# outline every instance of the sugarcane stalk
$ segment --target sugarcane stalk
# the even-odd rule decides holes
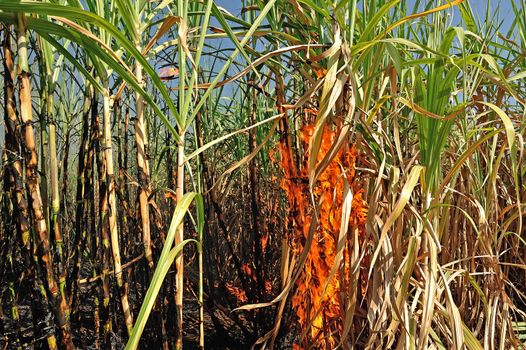
[[[136,97],[135,139],[137,147],[137,160],[138,172],[139,194],[139,201],[142,229],[142,240],[144,251],[144,256],[150,269],[153,269],[154,264],[153,262],[151,246],[150,217],[148,200],[150,192],[149,187],[150,175],[147,154],[148,137],[144,117],[144,100],[141,94],[137,92]],[[135,75],[139,84],[144,85],[142,66],[137,63],[135,70]],[[136,46],[140,49],[140,45]]]
[[[11,48],[11,32],[9,27],[5,27],[3,44],[4,52],[4,59],[3,63],[4,67],[4,119],[6,127],[5,140],[6,141],[5,164],[7,164],[6,177],[9,177],[9,187],[11,194],[11,200],[13,207],[13,212],[12,219],[16,222],[18,232],[22,243],[22,259],[24,260],[25,266],[32,267],[33,260],[30,245],[30,225],[28,221],[29,216],[25,190],[23,183],[23,159],[21,153],[20,128],[15,101],[14,86],[14,65],[13,56]],[[18,307],[15,302],[15,285],[11,281],[9,287],[12,305],[11,310],[13,319],[18,323],[19,317]],[[46,337],[50,349],[55,349],[57,342],[54,332],[50,332]],[[49,310],[47,297],[40,299],[40,308]],[[12,267],[14,262],[11,257],[7,257]],[[35,313],[35,307],[31,310]],[[33,268],[36,274],[37,269]]]
[[[93,167],[88,161],[89,148],[91,144],[90,139],[90,128],[89,117],[92,110],[93,100],[93,89],[88,85],[85,89],[82,113],[81,136],[78,158],[77,173],[75,216],[73,255],[70,260],[74,263],[73,269],[67,284],[67,289],[71,296],[71,300],[70,304],[74,314],[75,313],[78,296],[78,282],[80,275],[83,254],[86,249],[89,202],[88,201],[88,194],[91,190],[87,183],[90,179],[87,169]]]
[[[108,202],[107,181],[105,155],[101,145],[102,134],[100,126],[100,120],[95,109],[92,115],[93,135],[93,147],[97,155],[97,167],[99,175],[98,188],[99,206],[100,212],[98,230],[100,233],[100,240],[98,237],[92,241],[92,254],[96,255],[95,259],[102,265],[101,279],[102,283],[102,308],[101,317],[103,321],[103,333],[104,337],[103,346],[108,346],[112,329],[112,320],[110,310],[110,304],[111,298],[109,273],[110,267],[111,252],[108,221]],[[92,215],[96,212],[97,207],[92,207]],[[102,250],[98,249],[102,243]]]
[[[109,90],[107,87],[108,81],[105,82],[106,87],[103,94],[103,129],[104,151],[104,158],[106,170],[106,189],[108,205],[108,216],[109,230],[115,277],[116,278],[127,331],[129,335],[133,327],[133,319],[129,305],[127,293],[127,287],[124,282],[122,271],[117,221],[117,212],[116,197],[115,180],[113,164],[113,158],[111,132],[111,118],[110,107],[111,103],[110,99]]]
[[[183,325],[183,300],[184,278],[184,262],[183,253],[182,250],[175,260],[176,270],[176,302],[178,326],[176,345],[176,349],[182,349]],[[183,135],[177,149],[178,150],[177,165],[177,176],[176,197],[178,202],[181,200],[184,194],[184,137]],[[175,235],[174,245],[177,246],[184,240],[184,219],[177,229],[176,236]]]
[[[13,55],[11,47],[11,38],[9,28],[5,26],[5,34],[3,43],[4,53],[4,58],[3,62],[4,68],[4,119],[6,130],[5,137],[8,161],[11,166],[12,175],[14,184],[13,193],[13,201],[18,209],[18,225],[24,249],[29,253],[30,227],[28,221],[27,201],[22,179],[23,175],[23,167],[21,153],[20,128],[15,101],[14,76],[14,64]]]
[[[53,258],[51,252],[51,247],[43,207],[42,198],[38,181],[38,157],[35,145],[35,135],[33,127],[32,109],[31,102],[31,89],[29,76],[27,28],[25,14],[19,14],[17,23],[18,37],[18,48],[19,70],[18,74],[20,103],[20,114],[23,126],[22,130],[24,135],[24,146],[26,162],[26,182],[32,201],[32,210],[35,230],[37,235],[40,251],[40,258],[45,267],[47,286],[52,298],[52,301],[56,308],[57,323],[61,331],[62,339],[62,345],[69,350],[74,348],[69,328],[69,321],[68,308],[66,300],[61,294],[55,278],[53,267]]]

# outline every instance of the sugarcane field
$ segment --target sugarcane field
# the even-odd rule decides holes
[[[526,349],[526,0],[0,0],[0,350],[142,349],[147,350],[377,350],[495,350]]]

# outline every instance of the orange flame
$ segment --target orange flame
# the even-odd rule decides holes
[[[340,229],[343,200],[343,174],[351,185],[353,193],[349,233],[357,229],[361,240],[365,237],[365,223],[367,215],[366,203],[363,199],[363,190],[359,181],[355,176],[355,164],[358,153],[354,146],[344,145],[319,177],[313,189],[315,199],[322,202],[319,214],[320,222],[315,232],[313,242],[303,268],[303,272],[297,283],[296,292],[292,299],[292,304],[296,312],[299,323],[303,329],[309,327],[307,335],[309,343],[313,344],[315,348],[333,349],[337,344],[336,334],[343,329],[344,311],[341,302],[342,290],[350,284],[350,270],[349,251],[352,240],[345,244],[343,266],[327,285],[325,292],[323,290],[334,262],[337,251],[337,241]],[[297,170],[292,155],[292,150],[284,137],[280,143],[281,163],[284,170],[284,177],[281,184],[289,203],[288,228],[294,252],[300,254],[307,238],[312,215],[309,197],[307,169],[309,153],[308,146],[314,132],[314,126],[308,125],[303,127],[300,134],[304,159],[298,162],[300,165]],[[328,127],[324,127],[321,148],[318,154],[318,163],[326,155],[338,134]],[[294,349],[300,349],[303,347],[295,343]]]
[[[249,265],[249,264],[246,263],[242,265],[242,269],[245,274],[249,277],[256,281],[257,279],[256,275],[252,269]]]
[[[232,285],[231,283],[227,282],[225,286],[231,295],[235,296],[239,304],[240,303],[244,303],[248,301],[248,299],[244,290],[238,287]]]
[[[166,192],[164,196],[165,196],[166,199],[170,199],[175,202],[177,202],[177,198],[175,194],[171,192]]]

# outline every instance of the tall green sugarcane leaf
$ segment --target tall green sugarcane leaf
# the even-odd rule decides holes
[[[168,90],[162,81],[159,76],[149,64],[141,53],[136,49],[134,44],[116,27],[103,18],[91,12],[85,11],[81,9],[53,4],[34,2],[26,0],[7,0],[0,3],[0,10],[13,13],[20,12],[32,13],[49,16],[59,21],[61,16],[73,21],[78,21],[92,24],[110,33],[123,48],[139,62],[154,84],[164,98],[166,103],[177,122],[181,128],[183,125],[176,107],[173,102]],[[171,131],[176,136],[175,130]],[[132,79],[136,80],[132,75]]]

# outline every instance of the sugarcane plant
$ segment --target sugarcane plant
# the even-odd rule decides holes
[[[98,348],[183,348],[189,339],[201,349],[237,347],[312,349],[434,348],[503,349],[522,347],[524,340],[524,203],[526,199],[524,141],[526,1],[503,1],[510,9],[505,19],[491,0],[377,1],[338,0],[243,1],[135,0],[5,0],[0,2],[2,81],[0,232],[1,327],[5,348],[46,347],[51,349]]]

